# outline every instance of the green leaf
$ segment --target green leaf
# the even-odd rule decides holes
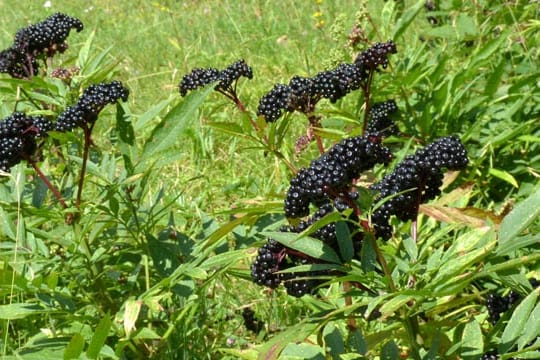
[[[347,222],[343,221],[338,221],[335,226],[336,226],[336,234],[340,255],[344,262],[348,262],[353,258],[354,254],[354,249],[352,240],[351,236]]]
[[[537,303],[530,316],[528,322],[529,326],[525,327],[522,336],[518,340],[518,351],[524,348],[536,338],[540,337],[540,302]]]
[[[312,333],[314,332],[319,325],[316,321],[309,322],[304,321],[289,327],[262,345],[259,352],[258,360],[278,360],[280,354],[287,345],[292,343],[301,342]]]
[[[312,360],[325,360],[324,351],[320,346],[313,344],[299,343],[301,344],[289,343],[283,350],[281,354],[280,359],[289,360],[303,360],[307,359]]]
[[[400,360],[399,349],[398,347],[393,340],[389,340],[383,347],[381,351],[381,355],[380,358],[382,360]]]
[[[213,90],[213,84],[200,91],[193,91],[186,97],[184,101],[179,102],[164,118],[154,129],[149,139],[144,145],[141,163],[147,162],[157,155],[169,149],[175,145],[179,137],[189,124],[193,123],[196,118],[197,111],[199,107]]]
[[[12,303],[14,304],[0,305],[0,319],[9,320],[21,319],[29,316],[48,312],[49,310],[40,306],[36,304],[20,303]]]
[[[338,256],[332,248],[320,240],[308,237],[298,237],[298,234],[281,232],[266,232],[261,233],[266,237],[274,239],[287,247],[301,252],[314,258],[338,264],[342,262],[341,261]]]
[[[536,219],[540,216],[540,187],[538,190],[523,201],[517,204],[513,210],[506,216],[504,218],[500,225],[499,238],[499,249],[506,247],[508,242],[513,240],[516,236],[524,230]]]
[[[483,338],[481,329],[479,323],[473,318],[466,324],[462,334],[461,347],[461,355],[464,360],[468,359],[473,360],[479,359],[483,353]]]
[[[380,312],[385,316],[386,316],[390,315],[413,299],[415,299],[415,297],[411,295],[403,294],[397,294],[397,296],[396,296],[391,299],[387,301],[385,301],[384,305],[380,308]]]
[[[63,359],[65,360],[72,359],[79,359],[79,358],[83,351],[85,343],[84,337],[81,334],[78,333],[74,334],[69,343],[66,347],[64,351]]]
[[[398,39],[405,31],[410,25],[414,19],[423,8],[425,4],[425,0],[420,0],[406,11],[403,14],[398,20],[393,31],[392,38],[394,40]]]
[[[506,171],[493,168],[490,168],[489,171],[490,174],[510,184],[516,188],[520,188],[516,180],[511,174]]]
[[[151,107],[144,113],[140,115],[136,116],[136,120],[135,120],[133,125],[136,132],[142,131],[147,126],[149,122],[153,120],[177,97],[175,96],[171,96],[167,99],[162,101]]]
[[[124,109],[123,104],[117,102],[116,111],[116,126],[120,140],[125,143],[132,146],[134,145],[135,137],[134,130],[129,116],[126,115],[126,111]]]
[[[105,314],[98,324],[93,336],[88,347],[86,354],[90,359],[95,359],[99,356],[100,352],[104,345],[109,333],[112,324],[112,320],[109,314]]]
[[[540,322],[535,322],[537,323],[530,322],[531,318],[531,314],[534,308],[538,298],[538,293],[540,292],[540,288],[538,288],[529,294],[515,309],[501,337],[501,341],[498,347],[498,352],[501,354],[508,352],[514,345],[522,334],[526,331],[525,329],[529,326],[536,327],[536,332],[538,332]]]

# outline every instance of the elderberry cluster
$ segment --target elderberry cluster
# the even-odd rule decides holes
[[[0,72],[7,73],[16,78],[29,78],[37,74],[39,67],[37,60],[39,56],[53,57],[57,53],[62,53],[69,47],[65,41],[72,29],[76,29],[79,33],[83,28],[83,24],[79,19],[60,13],[55,13],[42,21],[24,28],[18,30],[15,36],[13,45],[0,53]]]
[[[204,86],[213,82],[219,81],[215,88],[215,90],[234,96],[236,92],[235,88],[237,80],[241,77],[245,77],[249,79],[253,78],[252,68],[246,63],[244,59],[240,59],[233,63],[223,70],[219,70],[215,68],[195,68],[188,74],[183,76],[179,86],[180,95],[185,96],[187,92]]]
[[[506,295],[502,296],[495,292],[489,293],[486,298],[486,306],[488,311],[489,317],[489,321],[493,324],[498,322],[502,314],[503,314],[522,299],[522,296],[518,293],[512,290]],[[532,277],[529,281],[533,289],[540,286],[540,281]]]
[[[358,178],[361,173],[372,168],[376,164],[388,164],[391,159],[390,150],[382,145],[379,138],[372,136],[358,136],[345,139],[335,145],[320,157],[312,161],[309,167],[303,169],[291,180],[284,204],[285,215],[290,218],[297,218],[309,215],[309,204],[320,206],[343,193],[348,191],[354,178]]]
[[[379,70],[379,66],[385,69],[389,65],[388,55],[397,53],[397,48],[395,43],[391,40],[384,43],[375,43],[372,47],[360,53],[357,57],[354,62],[357,67],[366,75],[371,72]]]
[[[391,117],[398,111],[397,105],[393,99],[382,102],[374,103],[369,112],[368,119],[368,123],[365,131],[370,134],[375,134],[382,137],[386,137],[392,135],[397,135],[400,131]]]
[[[442,183],[444,169],[453,170],[464,169],[468,163],[467,152],[457,136],[448,136],[437,140],[423,148],[408,156],[396,166],[392,173],[388,174],[380,181],[372,185],[371,189],[378,192],[377,201],[392,196],[373,212],[371,219],[376,231],[377,236],[387,239],[391,237],[391,227],[389,223],[390,216],[394,215],[402,221],[413,220],[417,217],[419,205],[433,199],[439,194]]]
[[[31,158],[37,149],[37,145],[36,138],[41,138],[46,136],[47,131],[51,130],[53,126],[49,120],[41,116],[26,116],[24,113],[16,112],[0,121],[0,170],[7,171],[13,166],[17,164],[22,160]]]
[[[113,81],[109,83],[104,83],[94,84],[85,89],[83,93],[75,105],[66,108],[66,110],[59,115],[56,121],[55,130],[64,132],[73,130],[76,127],[86,126],[94,122],[103,108],[108,104],[116,103],[120,99],[127,101],[129,94],[129,90],[123,86],[120,81]]]
[[[260,285],[273,289],[277,288],[282,282],[289,295],[297,297],[312,293],[313,289],[322,283],[322,280],[315,278],[328,273],[325,271],[279,273],[277,272],[301,265],[315,264],[314,260],[306,257],[299,256],[293,253],[288,249],[273,239],[269,239],[268,242],[259,248],[257,257],[251,266],[251,275],[254,282]]]
[[[278,119],[284,111],[290,112],[297,111],[307,114],[313,112],[315,105],[323,98],[329,99],[331,102],[335,102],[346,95],[351,91],[359,89],[365,79],[359,69],[353,64],[342,63],[335,68],[331,70],[320,72],[311,78],[307,77],[295,76],[290,80],[288,85],[281,84],[277,84],[266,94],[260,99],[257,114],[264,117],[267,122],[272,122]]]

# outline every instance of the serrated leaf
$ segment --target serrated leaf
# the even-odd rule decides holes
[[[517,204],[511,212],[501,222],[499,234],[499,248],[506,246],[507,242],[512,240],[520,233],[524,230],[536,219],[540,216],[540,187],[538,190],[523,201]]]
[[[462,334],[461,345],[461,355],[464,360],[468,359],[473,360],[479,359],[483,353],[483,338],[481,329],[479,323],[473,318],[466,324]]]
[[[533,310],[537,301],[540,288],[538,288],[529,294],[515,309],[501,337],[501,341],[498,347],[498,351],[501,355],[507,352],[514,346],[518,339],[524,332],[527,326],[540,326],[540,322],[534,323],[529,323],[531,313]]]
[[[149,139],[145,144],[141,161],[143,163],[149,160],[156,155],[165,151],[174,146],[179,137],[189,124],[193,123],[199,107],[213,90],[213,85],[209,85],[204,90],[191,92],[186,98],[175,106],[154,129]]]
[[[338,256],[332,248],[320,240],[309,237],[298,237],[299,234],[282,232],[264,232],[263,235],[276,240],[285,246],[301,252],[314,258],[334,263],[339,264],[342,263]]]
[[[97,326],[91,340],[87,350],[86,355],[91,359],[95,359],[99,357],[100,352],[104,345],[109,333],[112,324],[112,320],[109,314],[105,314],[100,321]]]

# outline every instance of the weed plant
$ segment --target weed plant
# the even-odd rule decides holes
[[[205,2],[102,2],[81,6],[75,2],[2,2],[0,53],[0,170],[0,342],[3,359],[111,358],[116,359],[436,359],[534,359],[539,355],[539,317],[540,115],[538,74],[539,12],[536,2],[456,2],[422,1]]]

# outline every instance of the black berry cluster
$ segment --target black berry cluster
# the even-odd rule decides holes
[[[359,89],[365,79],[359,69],[353,64],[343,63],[331,70],[320,72],[311,78],[307,77],[295,76],[291,78],[288,85],[281,84],[277,84],[266,94],[260,99],[257,114],[263,116],[267,122],[272,122],[278,119],[282,115],[283,111],[291,112],[296,111],[307,114],[313,112],[316,104],[323,98],[329,99],[331,102],[335,102],[346,95],[351,91]]]
[[[47,18],[43,21],[18,30],[15,36],[13,46],[0,52],[0,72],[9,73],[12,77],[21,78],[28,78],[37,74],[39,66],[37,60],[39,56],[53,57],[55,53],[62,53],[69,47],[65,41],[72,29],[76,29],[79,33],[83,28],[83,24],[79,19],[60,13],[55,13]]]
[[[497,323],[502,315],[514,305],[522,299],[522,296],[518,293],[512,290],[508,294],[504,296],[494,292],[489,293],[486,298],[486,306],[488,311],[489,317],[490,322],[493,324]],[[540,281],[532,277],[529,281],[532,287],[536,288],[540,285]]]
[[[289,189],[286,196],[284,208],[286,217],[297,218],[309,215],[309,204],[320,206],[348,191],[354,179],[358,178],[361,173],[372,168],[377,163],[389,164],[391,157],[390,150],[382,145],[379,138],[372,136],[358,136],[345,139],[331,148],[319,158],[312,161],[309,167],[303,169],[291,180]]]
[[[281,282],[281,278],[280,274],[276,274],[277,271],[281,270],[284,263],[284,259],[286,255],[285,247],[273,239],[269,239],[268,242],[259,248],[257,257],[251,266],[251,274],[253,281],[259,285],[262,285],[274,289],[278,287]]]
[[[97,119],[98,115],[106,105],[115,103],[119,100],[127,101],[129,94],[129,90],[123,86],[121,82],[117,81],[113,81],[109,83],[102,83],[91,85],[85,89],[83,93],[75,105],[66,108],[66,110],[59,115],[56,121],[55,130],[60,131],[70,131],[77,127],[85,126],[92,123]]]
[[[31,158],[37,149],[37,145],[36,138],[41,138],[45,136],[48,131],[52,130],[53,125],[49,120],[41,116],[27,116],[23,113],[19,112],[15,112],[1,121],[0,122],[0,170],[7,171],[13,166],[17,164],[22,160]]]
[[[392,40],[385,43],[377,43],[359,55],[353,64],[345,63],[340,64],[336,68],[318,73],[313,78],[294,76],[287,85],[277,84],[266,94],[260,99],[257,114],[264,117],[267,122],[272,122],[278,119],[284,111],[288,112],[297,111],[307,114],[312,113],[318,101],[325,98],[335,102],[351,92],[365,86],[372,72],[378,70],[381,65],[385,69],[388,65],[388,55],[397,52],[396,45]]]
[[[419,205],[433,199],[439,194],[442,183],[444,169],[453,170],[464,169],[468,163],[467,153],[460,140],[455,136],[448,136],[437,140],[407,157],[396,166],[392,173],[388,174],[380,181],[372,185],[370,189],[378,191],[377,201],[393,195],[393,197],[387,200],[373,212],[371,219],[376,231],[377,236],[387,239],[391,237],[391,227],[389,223],[390,216],[394,215],[402,221],[417,219]]]
[[[379,66],[385,69],[389,65],[388,55],[397,53],[397,48],[395,43],[391,40],[384,43],[375,43],[372,47],[360,53],[355,60],[355,64],[363,73],[367,75],[371,72],[379,70]]]
[[[236,82],[241,77],[245,77],[249,79],[253,78],[252,68],[246,63],[244,59],[240,59],[233,63],[223,70],[219,70],[215,68],[195,68],[188,74],[183,76],[179,86],[180,95],[185,96],[187,92],[204,86],[213,82],[219,81],[215,88],[215,90],[231,95],[235,98],[236,90]]]
[[[394,100],[387,100],[389,101],[375,103],[369,111],[368,122],[366,129],[366,132],[370,134],[375,134],[382,137],[386,137],[392,135],[396,135],[400,132],[392,117],[393,115],[397,113],[398,109],[397,105]]]
[[[297,297],[312,293],[315,288],[324,281],[317,278],[328,273],[326,271],[298,272],[279,273],[277,272],[301,265],[315,264],[314,260],[296,253],[270,238],[267,243],[258,249],[258,255],[251,266],[251,275],[254,282],[272,289],[276,288],[281,284],[283,284],[288,294]]]
[[[264,323],[255,316],[255,313],[251,308],[248,307],[244,308],[242,312],[242,316],[244,321],[244,323],[247,329],[255,333],[259,333],[264,327]]]

